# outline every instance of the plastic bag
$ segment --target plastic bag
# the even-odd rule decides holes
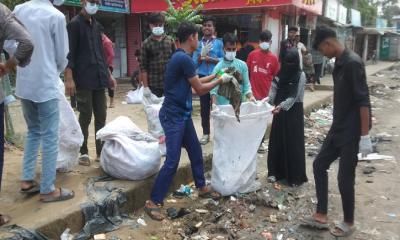
[[[257,151],[267,128],[268,121],[271,117],[272,108],[268,103],[260,102],[258,104],[250,103],[242,103],[240,111],[240,124],[237,120],[232,106],[228,105],[218,106],[218,110],[211,112],[214,124],[214,138],[213,155],[211,184],[213,188],[224,196],[227,196],[238,193],[246,193],[255,191],[260,187],[260,183],[256,181]]]
[[[162,155],[166,155],[165,138],[165,134],[159,119],[159,114],[164,98],[159,98],[154,95],[152,93],[150,97],[143,97],[143,100],[144,108],[147,118],[148,132],[155,138],[159,140],[160,146],[160,151]]]
[[[71,169],[78,164],[79,150],[84,140],[84,137],[81,130],[79,123],[73,110],[64,94],[65,90],[63,82],[60,79],[59,90],[59,109],[60,113],[59,134],[59,151],[57,161],[57,169],[67,170]]]
[[[97,133],[97,139],[100,139],[105,142],[101,153],[100,162],[103,169],[106,173],[116,178],[130,180],[143,180],[153,175],[159,171],[161,160],[161,155],[158,141],[149,134],[145,133],[126,117],[120,117],[107,125]],[[120,123],[125,122],[125,124]]]
[[[125,98],[125,101],[129,104],[140,104],[142,103],[143,95],[143,87],[141,87],[133,91],[129,91]]]

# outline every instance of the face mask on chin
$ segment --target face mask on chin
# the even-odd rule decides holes
[[[55,6],[59,6],[63,5],[65,1],[63,0],[55,0],[51,3]]]
[[[228,51],[230,52],[226,52],[225,55],[225,59],[229,61],[233,61],[236,57],[236,51]]]
[[[154,27],[152,30],[152,34],[156,36],[160,36],[164,34],[164,27]]]
[[[268,42],[261,42],[263,43],[259,43],[261,44],[259,45],[261,49],[265,51],[269,50],[270,46],[270,43]]]
[[[94,3],[87,2],[85,6],[85,8],[86,12],[90,15],[92,15],[96,14],[99,8],[98,4]]]

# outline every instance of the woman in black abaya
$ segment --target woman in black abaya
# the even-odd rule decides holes
[[[271,90],[269,94],[269,103],[275,107],[273,111],[274,116],[269,141],[268,168],[268,180],[271,182],[282,180],[286,180],[289,185],[294,186],[298,186],[308,181],[306,174],[305,157],[304,128],[304,114],[303,107],[304,91],[306,80],[305,74],[300,70],[300,61],[297,49],[295,48],[289,50],[283,59],[281,69],[277,77],[273,81]]]

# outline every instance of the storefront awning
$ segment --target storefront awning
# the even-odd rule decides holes
[[[100,8],[101,11],[111,12],[122,13],[130,13],[129,0],[100,0],[101,5]],[[64,4],[68,6],[81,6],[81,0],[65,0],[65,2]]]

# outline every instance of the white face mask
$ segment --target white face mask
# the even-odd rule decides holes
[[[270,46],[270,43],[268,42],[261,42],[259,45],[262,50],[269,50]]]
[[[99,8],[98,4],[94,3],[87,2],[85,6],[85,8],[86,12],[90,15],[92,15],[96,14]]]
[[[59,6],[63,5],[65,1],[63,0],[54,0],[53,3],[54,6]]]
[[[155,27],[152,29],[152,33],[156,36],[160,36],[164,34],[164,27]]]
[[[226,52],[225,55],[225,59],[229,61],[233,61],[236,57],[236,51],[232,51],[234,52]]]

